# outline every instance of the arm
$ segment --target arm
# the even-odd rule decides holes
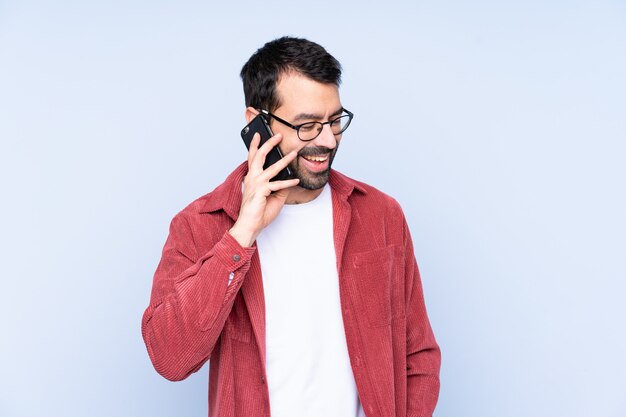
[[[143,315],[142,326],[142,334],[151,360],[158,373],[170,380],[182,380],[199,369],[209,358],[233,304],[236,295],[250,266],[250,261],[255,249],[241,247],[231,235],[226,232],[208,253],[197,256],[189,226],[186,219],[180,214],[172,220],[169,235],[164,247],[161,260],[155,273],[150,304]]]
[[[160,263],[155,274],[150,304],[142,318],[142,335],[154,368],[164,377],[171,380],[182,380],[199,369],[209,358],[218,339],[248,270],[255,249],[251,246],[262,229],[275,219],[283,205],[288,194],[287,189],[298,184],[298,179],[269,182],[273,177],[297,156],[294,150],[264,171],[263,166],[267,153],[280,142],[282,136],[276,135],[259,148],[260,137],[257,133],[250,146],[248,161],[248,173],[244,180],[242,203],[237,221],[207,253],[197,253],[189,224],[182,213],[173,219]]]
[[[405,264],[406,278],[407,355],[406,361],[407,365],[407,417],[431,417],[438,399],[440,385],[439,374],[441,359],[440,351],[433,334],[427,315],[418,267],[414,255],[412,242],[406,221],[404,221]]]

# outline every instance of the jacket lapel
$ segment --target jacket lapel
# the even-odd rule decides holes
[[[354,190],[364,194],[367,192],[356,182],[334,170],[331,170],[329,182],[332,190],[333,226],[335,250],[336,254],[337,270],[341,278],[341,274],[344,250],[348,232],[352,218],[352,211],[351,206],[348,200]]]
[[[341,193],[338,191],[332,193],[333,222],[334,240],[336,259],[337,271],[340,272],[341,268],[345,243],[350,224],[351,216],[351,210],[350,205],[347,200],[347,195]]]

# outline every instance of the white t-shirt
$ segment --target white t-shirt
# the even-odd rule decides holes
[[[257,246],[260,257],[266,308],[266,365],[272,417],[363,417],[363,413],[350,364],[341,312],[337,267],[333,236],[331,192],[328,184],[316,199],[308,203],[297,205],[285,205],[278,216],[257,238]]]

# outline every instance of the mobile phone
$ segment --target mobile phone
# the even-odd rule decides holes
[[[259,147],[262,145],[274,135],[264,115],[258,114],[251,122],[242,129],[241,136],[245,144],[248,149],[255,133],[260,133],[260,142]],[[274,146],[267,155],[265,161],[264,170],[284,157],[283,156],[278,146]],[[282,170],[274,177],[269,181],[284,180],[292,178],[292,173],[291,168],[287,167]]]

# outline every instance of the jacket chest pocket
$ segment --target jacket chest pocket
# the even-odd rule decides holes
[[[352,285],[350,285],[351,290],[357,292],[353,298],[356,303],[356,308],[360,315],[365,315],[370,326],[375,327],[388,326],[396,310],[397,296],[402,293],[400,274],[400,255],[398,246],[390,246],[369,251],[352,254],[348,259],[349,274]]]

